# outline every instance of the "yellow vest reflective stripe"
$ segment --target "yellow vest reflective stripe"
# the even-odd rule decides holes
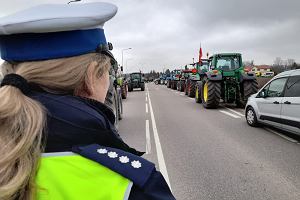
[[[36,200],[86,200],[84,199],[93,200],[124,200],[128,199],[132,185],[132,182],[119,174],[91,160],[85,158],[79,155],[67,152],[68,153],[56,153],[44,154],[40,161],[39,169],[36,178],[37,195]]]

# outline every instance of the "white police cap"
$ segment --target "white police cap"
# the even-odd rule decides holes
[[[117,12],[117,8],[114,4],[99,2],[91,3],[54,4],[46,4],[33,7],[2,18],[0,18],[0,48],[1,58],[8,61],[18,61],[41,60],[75,56],[95,51],[100,46],[107,46],[103,28],[104,23],[113,17]]]

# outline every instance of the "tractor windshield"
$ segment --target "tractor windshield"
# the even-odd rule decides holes
[[[175,69],[174,74],[178,75],[176,74],[181,74],[181,70],[176,70]]]
[[[205,61],[202,61],[200,67],[201,70],[208,70],[209,63]]]
[[[217,61],[216,65],[217,69],[219,69],[225,71],[229,71],[237,69],[240,67],[239,60],[239,58],[237,57],[221,57],[217,59]]]
[[[141,75],[138,73],[133,74],[129,75],[131,76],[131,79],[140,79]]]

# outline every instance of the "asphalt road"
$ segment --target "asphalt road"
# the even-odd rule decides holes
[[[155,163],[158,168],[169,182],[176,198],[182,200],[218,199],[261,200],[271,199],[286,200],[300,200],[300,144],[293,139],[286,138],[283,132],[281,137],[276,130],[261,128],[253,128],[247,125],[241,109],[223,107],[213,110],[207,110],[182,93],[166,88],[166,86],[149,83],[146,87],[146,91],[142,92],[138,90],[129,93],[128,98],[124,102],[124,115],[119,127],[120,134],[127,143],[139,150],[148,151],[144,157]]]

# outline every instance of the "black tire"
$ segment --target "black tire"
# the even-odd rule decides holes
[[[128,85],[127,84],[123,84],[121,88],[122,90],[122,99],[126,99],[127,97]]]
[[[208,80],[207,79],[201,84],[203,84],[202,89],[202,103],[205,108],[217,108],[219,104],[221,96],[221,84],[220,82]],[[207,84],[207,98],[205,101],[205,90],[204,92],[206,85],[204,84]]]
[[[180,88],[180,92],[184,92],[185,88],[185,81],[180,81],[180,86],[181,84]]]
[[[175,81],[173,81],[172,88],[174,90],[178,89],[177,88],[177,82]]]
[[[118,103],[118,120],[122,120],[123,116],[123,108],[122,93],[121,88],[119,89],[118,98],[119,98]]]
[[[115,121],[114,126],[115,124],[116,129],[118,129],[118,120],[119,122],[118,104],[117,93],[115,87],[111,86],[113,84],[111,84],[108,91],[106,96],[105,103],[113,112],[115,117]]]
[[[133,89],[130,83],[128,86],[128,91],[131,92],[133,91]]]
[[[188,92],[188,96],[194,98],[195,97],[196,89],[196,81],[190,81],[190,87]]]
[[[258,123],[256,114],[254,110],[250,105],[246,110],[246,111],[245,115],[246,119],[248,125],[253,127],[257,127],[261,124]]]
[[[195,102],[198,103],[202,103],[202,82],[198,82],[196,87]]]
[[[171,86],[171,85],[170,81],[167,81],[167,88],[170,88]]]
[[[241,95],[241,99],[237,102],[237,106],[243,108],[244,108],[247,103],[248,98],[253,94],[254,94],[258,92],[258,84],[256,79],[252,80],[249,80],[243,81],[242,86]]]
[[[176,85],[177,85],[177,91],[180,91],[181,89],[181,82],[179,80]]]
[[[184,89],[185,95],[188,95],[189,81],[188,79],[185,83],[185,91]]]
[[[141,86],[141,91],[144,91],[145,89],[145,84],[144,82]]]
[[[244,99],[247,101],[249,97],[253,94],[257,93],[258,91],[258,84],[256,79],[254,80],[248,81],[244,81],[243,83],[244,95]]]

